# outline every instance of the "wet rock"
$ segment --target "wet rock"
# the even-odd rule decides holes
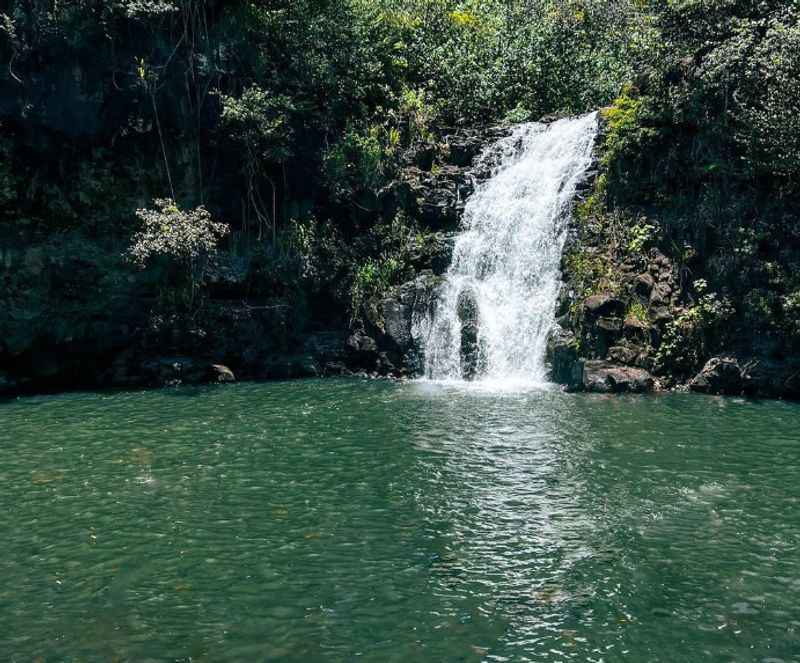
[[[462,376],[467,380],[473,380],[480,372],[480,347],[478,337],[478,326],[476,322],[470,321],[462,324],[460,334],[460,347],[461,369]]]
[[[691,390],[699,393],[733,395],[742,394],[744,387],[744,382],[741,367],[736,359],[727,357],[714,357],[707,362],[701,372],[690,381],[689,386]]]
[[[228,383],[237,381],[235,375],[229,367],[221,364],[212,364],[210,368],[211,380],[220,383]]]
[[[573,299],[573,293],[567,285],[562,283],[557,299],[555,315],[557,319],[563,318],[568,315]]]
[[[412,305],[403,302],[400,298],[387,298],[382,305],[384,328],[387,337],[402,351],[407,351],[413,346],[412,325]]]
[[[576,389],[581,385],[583,370],[582,363],[579,359],[577,339],[573,333],[557,326],[548,338],[547,355],[547,360],[550,366],[550,379],[557,383],[564,385],[569,389]]]
[[[427,226],[435,228],[451,228],[456,226],[463,211],[465,202],[472,190],[472,183],[468,176],[468,169],[447,165],[430,172],[414,167],[407,168],[402,171],[402,181],[393,185],[392,194],[400,201],[400,205],[422,220]]]
[[[644,393],[653,391],[655,384],[654,378],[645,369],[625,366],[620,366],[604,361],[588,361],[583,363],[582,389],[588,392],[603,393]]]
[[[320,368],[313,356],[307,354],[302,355],[278,355],[268,358],[263,364],[260,375],[258,377],[266,379],[290,379],[312,377],[317,377],[320,373]],[[330,364],[335,364],[335,362],[330,362]]]
[[[304,355],[309,356],[319,364],[325,364],[329,362],[344,362],[348,354],[348,349],[353,349],[348,346],[350,339],[345,337],[344,333],[337,331],[323,331],[308,335],[302,345]],[[360,334],[353,342],[358,346],[366,348],[369,343],[369,337]]]
[[[621,300],[609,294],[598,294],[586,298],[583,303],[585,312],[590,316],[595,318],[621,316],[625,313],[625,303]]]
[[[476,300],[473,291],[469,289],[465,289],[458,296],[456,307],[459,320],[463,323],[477,323],[478,315],[478,309]]]
[[[800,399],[800,357],[787,358],[780,360],[759,357],[751,359],[742,365],[742,375],[744,382],[745,393],[755,396]]]
[[[487,145],[508,134],[508,129],[503,127],[496,127],[483,130],[464,129],[450,135],[446,139],[448,150],[448,162],[456,166],[469,167]]]
[[[415,321],[428,314],[435,303],[436,294],[444,279],[428,271],[422,273],[414,280],[400,286],[381,302],[381,310],[383,321],[383,329],[386,339],[398,350],[403,354],[414,349],[413,326]]]
[[[480,373],[481,353],[479,341],[479,329],[478,308],[474,293],[469,288],[459,294],[456,307],[459,320],[461,324],[460,337],[460,348],[461,370],[462,376],[467,380],[472,380]]]
[[[351,352],[363,355],[368,355],[377,354],[378,348],[376,341],[361,330],[358,330],[349,336],[346,343],[347,347]]]

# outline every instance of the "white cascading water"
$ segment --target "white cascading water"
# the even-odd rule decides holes
[[[495,143],[479,157],[478,167],[493,166],[492,176],[475,190],[466,204],[461,231],[456,240],[452,262],[431,319],[416,321],[416,335],[425,354],[425,377],[434,380],[462,380],[466,378],[501,383],[542,383],[546,381],[545,357],[547,338],[553,326],[560,281],[560,264],[571,206],[578,186],[592,162],[592,152],[597,130],[597,113],[575,119],[565,119],[549,124],[528,123],[516,127],[511,135]],[[465,368],[462,335],[465,301],[478,336],[471,368]]]

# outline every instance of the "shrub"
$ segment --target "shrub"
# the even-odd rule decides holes
[[[155,209],[140,209],[135,213],[142,223],[142,229],[133,236],[128,255],[135,264],[142,267],[156,260],[165,260],[172,269],[168,285],[184,291],[191,303],[205,278],[209,259],[216,251],[218,242],[230,231],[228,225],[213,220],[209,212],[202,206],[183,212],[172,199],[155,199]]]

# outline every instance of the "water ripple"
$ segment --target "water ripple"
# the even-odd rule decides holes
[[[800,661],[800,442],[798,405],[680,396],[612,398],[529,389],[502,393],[429,383],[395,384],[365,381],[302,382],[103,395],[79,394],[24,399],[0,405],[0,483],[6,507],[0,515],[5,547],[0,560],[0,659],[14,661],[350,661]]]

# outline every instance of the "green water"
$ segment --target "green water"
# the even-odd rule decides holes
[[[0,661],[591,661],[800,661],[800,405],[682,396],[612,398],[544,392],[501,394],[415,384],[361,381],[308,381],[218,388],[28,398],[0,405],[0,536]]]

